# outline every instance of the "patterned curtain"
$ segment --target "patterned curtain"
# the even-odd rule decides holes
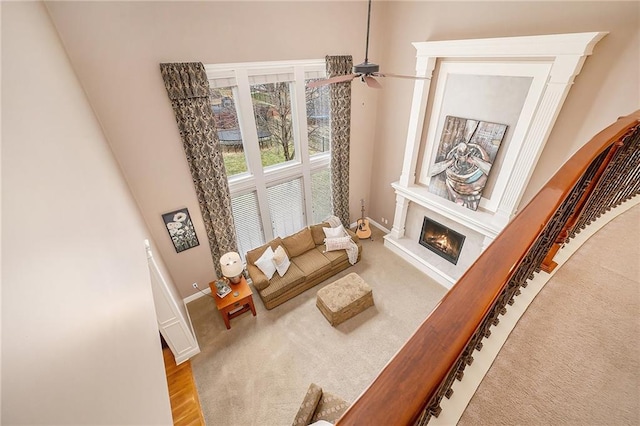
[[[345,227],[349,226],[349,163],[350,141],[351,95],[351,82],[330,84],[331,120],[331,166],[332,200],[334,215],[338,217]],[[351,56],[326,56],[326,67],[327,77],[350,74],[352,71],[353,61]]]
[[[227,178],[220,148],[209,97],[210,91],[205,69],[202,63],[164,63],[159,66],[173,108],[197,195],[209,242],[212,257],[217,276],[222,277],[219,260],[222,254],[231,251],[237,251],[236,237]]]

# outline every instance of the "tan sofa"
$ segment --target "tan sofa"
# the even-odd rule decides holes
[[[339,272],[351,266],[346,250],[340,250],[325,252],[323,227],[329,227],[328,222],[308,227],[290,236],[283,238],[278,237],[264,245],[246,253],[247,270],[254,286],[267,309],[271,309],[298,295]],[[291,262],[289,269],[281,278],[277,271],[269,281],[264,273],[254,264],[269,246],[275,251],[280,244],[284,248]],[[360,260],[363,246],[353,231],[346,230],[358,247],[358,261]]]

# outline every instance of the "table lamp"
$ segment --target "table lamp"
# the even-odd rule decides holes
[[[222,274],[229,279],[232,284],[236,284],[240,282],[244,268],[239,254],[235,252],[228,252],[221,257],[220,261]]]

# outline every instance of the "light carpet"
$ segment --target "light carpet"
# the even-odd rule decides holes
[[[447,290],[383,246],[383,232],[373,227],[373,241],[364,239],[362,261],[300,295],[271,310],[266,310],[254,290],[257,317],[247,313],[231,321],[231,329],[227,331],[211,297],[203,297],[187,304],[201,350],[191,362],[207,425],[290,425],[311,382],[352,403],[366,388],[379,372],[408,339],[445,294]],[[351,272],[357,272],[372,288],[375,305],[336,327],[330,325],[315,305],[318,290]]]
[[[640,425],[640,364],[637,357],[640,352],[640,206],[636,206],[613,220],[586,242],[552,278],[535,298],[510,335],[457,425]]]

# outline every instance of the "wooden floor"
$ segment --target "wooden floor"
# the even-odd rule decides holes
[[[197,390],[193,376],[190,361],[186,361],[178,365],[176,365],[174,356],[169,348],[163,347],[163,353],[171,406],[174,425],[179,426],[184,426],[205,425]]]

